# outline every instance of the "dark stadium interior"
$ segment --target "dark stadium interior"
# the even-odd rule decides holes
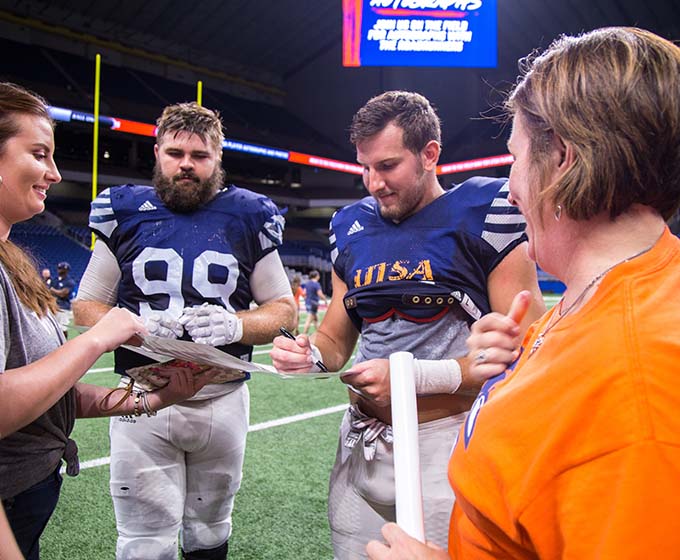
[[[388,89],[413,89],[426,95],[437,108],[444,126],[442,163],[506,153],[507,130],[490,117],[517,74],[518,59],[564,33],[575,33],[606,25],[638,25],[672,39],[680,38],[680,2],[668,1],[604,0],[524,0],[498,2],[498,67],[493,69],[369,67],[344,69],[341,65],[342,16],[340,0],[255,2],[242,0],[193,2],[113,0],[105,3],[87,0],[0,0],[0,47],[3,53],[0,79],[19,82],[47,97],[50,104],[93,114],[94,53],[102,53],[100,114],[152,124],[166,104],[195,99],[197,79],[203,81],[203,104],[221,111],[228,138],[350,162],[355,158],[346,133],[352,114],[371,96]],[[293,254],[301,247],[324,256],[328,221],[335,209],[364,195],[360,176],[225,150],[224,163],[230,181],[270,196],[286,213],[286,249]],[[63,221],[53,226],[86,239],[86,217],[91,196],[92,125],[71,123],[58,125],[56,157],[65,181],[49,195],[47,209]],[[100,129],[98,187],[127,182],[148,182],[153,163],[153,139]],[[443,185],[465,179],[471,173],[441,176]],[[484,175],[504,176],[508,166],[481,170]]]

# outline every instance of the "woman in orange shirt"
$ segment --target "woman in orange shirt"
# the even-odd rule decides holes
[[[680,521],[677,515],[680,475],[680,388],[677,371],[680,360],[680,338],[675,331],[680,310],[680,240],[671,234],[665,223],[680,205],[680,47],[653,34],[636,28],[609,28],[557,40],[546,52],[525,64],[525,71],[506,106],[514,121],[509,147],[515,159],[510,176],[510,201],[526,215],[530,257],[568,286],[560,303],[531,327],[520,346],[518,325],[528,294],[519,293],[510,315],[490,314],[475,323],[469,341],[471,374],[488,377],[457,440],[448,470],[456,498],[448,539],[451,558],[617,558],[676,558],[680,549]],[[390,524],[384,532],[390,546],[370,543],[367,551],[374,560],[410,558],[448,558],[446,552],[426,547]]]

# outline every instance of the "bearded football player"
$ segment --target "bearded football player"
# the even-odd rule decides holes
[[[223,135],[220,115],[193,102],[168,106],[158,121],[153,186],[125,185],[105,189],[92,204],[90,227],[98,237],[74,307],[77,324],[93,324],[110,306],[122,306],[141,316],[153,335],[212,345],[239,358],[250,360],[253,345],[271,342],[281,325],[293,329],[297,323],[297,312],[277,249],[282,242],[284,220],[270,199],[233,185],[225,185],[221,162]],[[144,414],[111,422],[111,490],[118,528],[117,559],[176,559],[179,535],[184,559],[225,560],[231,533],[234,497],[240,485],[249,413],[249,397],[245,377],[228,383],[207,385],[193,399],[150,415]],[[153,360],[121,348],[115,355],[115,371],[120,374]],[[250,311],[252,301],[259,305]]]

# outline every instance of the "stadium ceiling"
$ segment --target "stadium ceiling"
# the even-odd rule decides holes
[[[680,39],[680,1],[665,0],[498,0],[498,65],[497,69],[387,68],[341,68],[341,0],[206,0],[195,2],[172,0],[48,0],[0,0],[0,19],[35,34],[52,31],[67,42],[86,37],[96,46],[109,42],[127,57],[140,53],[188,64],[199,78],[207,76],[206,88],[219,79],[239,94],[282,105],[344,150],[349,159],[353,155],[345,135],[353,112],[369,97],[386,89],[408,89],[421,91],[437,105],[444,127],[444,162],[503,153],[505,139],[497,124],[478,118],[501,99],[496,93],[515,81],[518,59],[537,48],[546,47],[555,37],[609,25],[634,25],[650,29],[670,39]]]

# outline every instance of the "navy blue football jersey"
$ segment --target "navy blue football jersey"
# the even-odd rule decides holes
[[[52,287],[59,290],[65,288],[69,288],[69,293],[64,297],[56,297],[58,308],[66,310],[71,310],[71,301],[73,298],[73,292],[76,286],[75,281],[67,274],[64,278],[58,278],[52,282]]]
[[[250,288],[250,277],[256,262],[282,244],[284,221],[271,199],[232,185],[224,188],[208,203],[191,213],[175,213],[167,209],[150,186],[126,185],[108,188],[91,204],[90,227],[107,245],[116,258],[122,274],[118,288],[118,305],[143,317],[156,310],[167,311],[179,318],[183,309],[206,302],[221,306],[231,312],[247,310],[253,299]],[[119,348],[116,352],[116,371],[123,374],[128,368],[149,363],[144,356]],[[220,348],[233,355],[250,360],[252,346],[233,344]]]
[[[425,322],[439,319],[453,304],[462,307],[471,321],[490,311],[487,290],[488,276],[502,259],[519,244],[526,240],[524,216],[507,201],[507,180],[475,177],[453,187],[420,211],[398,223],[382,217],[375,199],[367,197],[338,211],[331,220],[331,258],[335,272],[348,286],[344,304],[357,329],[361,330],[362,321],[380,321],[394,315],[417,322]]]

